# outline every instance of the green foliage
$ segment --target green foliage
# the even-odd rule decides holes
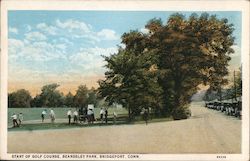
[[[99,89],[100,95],[106,99],[109,103],[117,102],[122,104],[130,110],[135,111],[144,106],[152,106],[153,109],[163,109],[169,114],[174,116],[184,114],[186,114],[186,106],[190,103],[192,95],[196,93],[198,89],[198,85],[202,84],[209,85],[212,90],[220,90],[221,86],[227,83],[225,76],[229,73],[227,68],[230,58],[230,54],[234,52],[231,47],[234,42],[234,38],[232,37],[233,25],[228,23],[226,19],[219,19],[214,15],[211,16],[204,12],[200,17],[193,13],[187,20],[184,15],[177,13],[170,16],[165,26],[160,19],[151,19],[145,26],[149,31],[148,35],[137,31],[131,31],[122,35],[122,43],[125,44],[125,49],[120,49],[118,53],[105,58],[108,70],[105,74],[105,80],[99,81],[100,88]]]
[[[42,91],[39,97],[42,104],[42,106],[49,107],[58,107],[62,106],[64,102],[63,97],[63,93],[62,93],[58,90],[56,89],[60,86],[58,84],[54,83],[52,84],[46,85],[42,87],[41,91]]]
[[[86,85],[80,85],[77,90],[76,93],[76,95],[74,97],[74,105],[77,107],[86,107],[88,103],[88,87],[87,89]]]
[[[28,91],[24,89],[20,89],[15,92],[8,94],[8,107],[30,107],[30,103],[32,99],[31,95],[30,95],[29,91]]]
[[[65,96],[64,97],[63,93],[56,89],[60,86],[58,84],[52,83],[54,84],[49,84],[42,87],[41,89],[41,93],[37,95],[33,98],[30,95],[29,91],[22,89],[12,93],[8,94],[8,107],[65,107],[63,106],[72,107],[86,107],[88,103],[89,104],[94,104],[94,106],[97,106],[99,99],[98,101],[96,91],[93,87],[89,91],[86,85],[80,85],[77,90],[75,95],[74,95],[70,92]]]
[[[209,88],[206,93],[203,99],[203,100],[207,101],[211,101],[216,99],[220,100],[227,100],[231,99],[233,100],[237,99],[237,98],[242,96],[242,76],[241,69],[240,67],[239,72],[235,71],[234,72],[233,84],[232,84],[224,89],[220,89],[216,91],[212,90],[212,88]]]
[[[130,119],[135,115],[139,114],[141,108],[146,107],[152,107],[159,108],[161,97],[161,93],[162,91],[157,82],[156,72],[154,70],[153,63],[154,57],[146,51],[142,52],[141,48],[144,49],[145,42],[141,42],[143,36],[140,32],[132,31],[132,33],[126,34],[123,35],[124,41],[128,47],[124,50],[125,49],[120,49],[118,53],[109,57],[105,57],[105,60],[108,62],[107,67],[110,70],[105,73],[106,80],[99,81],[100,88],[99,89],[99,94],[107,100],[110,104],[117,103],[121,104],[128,109]],[[130,40],[134,42],[132,44]]]
[[[65,97],[65,105],[68,107],[74,107],[74,96],[70,91]]]
[[[96,90],[93,88],[89,90],[88,93],[88,99],[87,100],[88,104],[93,104],[96,108],[98,101],[96,93]]]

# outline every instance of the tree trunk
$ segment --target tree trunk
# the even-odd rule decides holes
[[[128,112],[129,118],[129,122],[131,122],[131,109],[129,105],[128,106]]]

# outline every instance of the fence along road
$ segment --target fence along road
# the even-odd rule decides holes
[[[95,127],[70,129],[52,130],[16,132],[8,132],[8,152],[28,152],[32,153],[41,152],[58,152],[101,153],[159,153],[163,154],[174,153],[241,153],[241,120],[226,115],[220,112],[205,108],[202,103],[192,103],[191,107],[192,115],[190,119],[184,120],[155,123],[150,123],[146,126],[145,124]]]

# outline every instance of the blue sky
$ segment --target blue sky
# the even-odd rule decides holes
[[[97,86],[96,80],[103,78],[105,69],[103,68],[104,62],[101,55],[107,55],[117,52],[117,46],[121,41],[120,36],[125,32],[137,29],[144,32],[144,26],[151,18],[161,18],[165,24],[170,14],[177,12],[156,11],[74,11],[8,11],[9,47],[9,90],[15,90],[18,88],[23,88],[30,89],[33,94],[38,93],[41,86],[47,83],[55,82],[61,84],[63,90],[67,91],[76,89],[79,84],[87,84],[88,87]],[[234,47],[236,51],[231,64],[234,68],[240,65],[241,12],[230,12],[207,12],[210,14],[216,14],[218,18],[227,18],[229,22],[234,24],[235,30],[233,34],[236,39]],[[178,12],[183,13],[187,17],[193,12]],[[32,84],[33,89],[32,90],[30,84]],[[195,12],[199,14],[202,12]]]

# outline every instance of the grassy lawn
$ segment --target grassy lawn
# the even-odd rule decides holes
[[[8,128],[8,131],[25,131],[42,130],[61,129],[77,128],[96,127],[115,126],[122,125],[126,125],[131,124],[129,125],[136,124],[145,124],[145,121],[144,121],[139,117],[134,120],[136,121],[128,122],[128,118],[124,116],[120,116],[122,117],[118,117],[116,122],[114,125],[112,118],[109,118],[107,124],[103,123],[100,123],[100,121],[95,122],[97,123],[91,124],[86,124],[88,123],[80,124],[81,123],[76,124],[72,124],[70,125],[66,123],[46,123],[28,124],[24,124],[19,127],[12,128]],[[158,122],[162,122],[174,120],[170,118],[156,118],[148,121],[149,124]]]

